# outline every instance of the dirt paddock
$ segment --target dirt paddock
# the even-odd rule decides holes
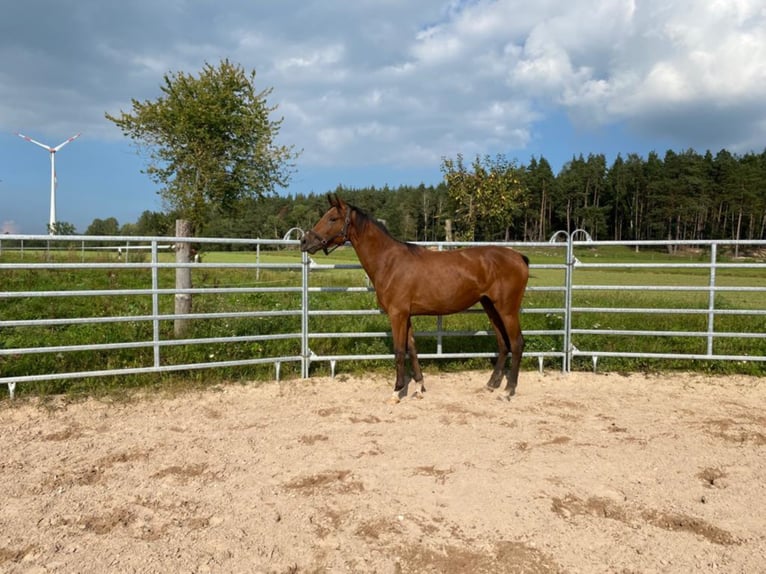
[[[509,404],[482,389],[489,372],[427,375],[427,397],[389,405],[391,379],[343,377],[228,386],[171,397],[136,397],[127,401],[54,402],[43,405],[21,400],[0,405],[0,572],[347,572],[532,573],[761,572],[766,566],[766,379],[739,377],[713,378],[696,374],[639,375],[522,372],[518,393]]]

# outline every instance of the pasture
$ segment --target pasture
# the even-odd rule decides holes
[[[389,405],[392,373],[251,384],[211,384],[204,390],[179,393],[135,393],[120,399],[29,398],[0,404],[0,434],[4,441],[0,472],[4,500],[0,508],[0,570],[10,574],[32,572],[243,572],[288,573],[349,572],[406,573],[529,573],[758,572],[766,562],[766,483],[766,387],[762,378],[678,373],[662,375],[522,372],[517,395],[508,403],[483,390],[488,370],[478,372],[426,373],[426,398]]]

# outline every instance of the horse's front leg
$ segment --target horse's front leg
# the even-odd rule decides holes
[[[407,350],[408,327],[409,317],[403,314],[389,314],[391,324],[396,370],[396,379],[393,396],[391,400],[392,403],[398,403],[406,391],[406,385],[407,383],[405,365]]]
[[[407,346],[413,373],[414,380],[418,385],[418,389],[413,393],[413,397],[418,398],[422,398],[426,390],[423,383],[423,376],[418,357],[417,352],[411,318],[409,318],[407,322]]]

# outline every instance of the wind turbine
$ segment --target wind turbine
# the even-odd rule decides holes
[[[16,135],[27,141],[37,145],[48,151],[50,155],[51,169],[50,205],[49,224],[49,234],[54,235],[56,219],[56,198],[55,194],[56,188],[55,154],[66,145],[78,138],[82,134],[78,133],[65,141],[54,147],[49,146],[17,132]]]

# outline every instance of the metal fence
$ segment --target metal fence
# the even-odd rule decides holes
[[[301,377],[308,378],[312,364],[326,363],[334,376],[338,362],[393,359],[387,328],[365,329],[366,319],[380,317],[371,288],[355,260],[325,264],[297,251],[298,240],[225,239],[217,238],[51,236],[8,235],[0,237],[0,384],[6,384],[12,397],[18,383],[258,365],[272,366],[278,380],[284,364],[294,365]],[[762,262],[766,241],[595,242],[583,232],[558,233],[547,243],[504,244],[526,251],[532,260],[530,282],[523,310],[527,353],[542,371],[545,361],[567,372],[582,358],[589,358],[595,370],[600,360],[610,358],[766,361],[766,263]],[[429,326],[416,326],[416,336],[433,341],[420,355],[423,359],[493,358],[494,335],[485,319],[477,318],[477,326],[448,328],[440,316]],[[192,241],[202,252],[222,250],[240,257],[203,257],[199,262],[177,263],[169,253],[176,243]],[[203,307],[186,316],[175,315],[171,303],[176,296],[226,299],[228,307]],[[178,319],[219,324],[222,328],[204,336],[175,337],[167,325]],[[62,358],[76,353],[91,353],[103,358],[104,368],[72,369]],[[385,341],[378,351],[334,352],[334,341]],[[683,314],[695,328],[686,329],[653,327],[649,318]],[[651,342],[664,338],[698,340],[700,347],[651,351]],[[600,251],[628,248],[650,255],[605,263],[598,261]],[[180,267],[193,268],[194,288],[178,290],[168,278]],[[60,301],[77,299],[91,302],[79,316],[62,315]],[[487,338],[484,349],[457,350],[448,341]],[[673,294],[666,305],[641,305],[641,296],[659,292]],[[671,259],[651,256],[661,250],[678,250],[687,256]],[[432,249],[452,249],[468,243],[422,243]],[[130,326],[128,340],[113,340],[118,326]],[[727,255],[736,248],[756,256],[735,259]],[[186,355],[178,349],[215,349],[215,352]],[[350,303],[355,294],[368,294],[362,305]],[[40,337],[34,346],[16,343],[30,340],[29,332]],[[227,284],[225,277],[239,273],[239,284]],[[73,329],[80,340],[58,336]],[[119,281],[127,278],[140,280],[123,288]],[[739,345],[719,350],[721,340]],[[466,311],[466,315],[483,315],[481,308]],[[626,341],[627,349],[614,344],[615,339]],[[334,318],[344,319],[343,328],[336,327]],[[247,327],[228,326],[242,320]]]
[[[569,240],[567,260],[570,265],[567,282],[566,370],[570,370],[575,357],[590,357],[595,371],[600,358],[611,357],[622,358],[671,359],[766,362],[766,262],[766,241],[641,241],[623,242],[616,244],[627,247],[681,251],[688,254],[685,261],[663,262],[633,261],[605,263],[580,261],[574,252],[577,248],[592,250],[613,246],[614,242]],[[680,315],[689,323],[702,321],[702,327],[693,330],[636,328],[632,329],[581,327],[574,326],[575,318],[594,314],[623,315],[630,314],[648,322],[650,317]],[[690,352],[611,351],[587,345],[588,336],[624,337],[630,346],[639,338],[688,338],[697,340],[699,350]],[[602,296],[611,292],[625,294],[632,298],[644,293],[665,293],[674,295],[668,306],[645,307],[638,303],[623,307],[605,307],[597,304],[579,305],[572,302],[577,293],[596,293]],[[589,271],[627,273],[629,277],[652,272],[656,277],[656,281],[630,282],[619,281],[615,284],[588,284],[577,277]],[[680,282],[672,280],[673,274],[682,274],[695,280]],[[718,349],[721,340],[734,342],[728,351]],[[745,249],[753,255],[747,257],[731,256]],[[721,252],[726,252],[725,261],[720,260]]]

